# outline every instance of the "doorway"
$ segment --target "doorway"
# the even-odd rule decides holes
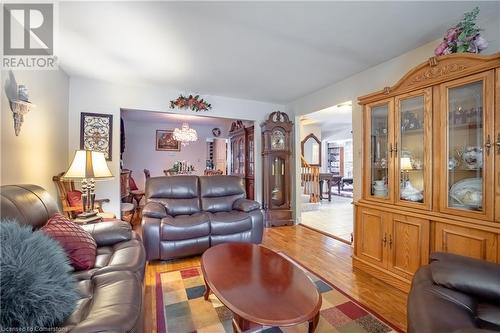
[[[331,107],[308,114],[301,117],[299,126],[301,143],[301,216],[300,223],[305,226],[349,244],[352,244],[353,222],[353,149],[352,126],[352,102],[348,101]]]
[[[121,145],[120,164],[121,168],[120,189],[122,203],[132,203],[138,211],[145,203],[144,195],[147,177],[187,175],[207,176],[224,175],[234,175],[242,178],[247,194],[247,198],[254,199],[255,195],[254,187],[256,146],[254,140],[254,121],[163,112],[121,108]],[[135,191],[143,192],[143,196],[137,200],[134,196]]]

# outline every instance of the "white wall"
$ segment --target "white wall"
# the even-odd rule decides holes
[[[299,121],[300,116],[351,100],[353,101],[353,119],[352,123],[353,137],[354,191],[354,200],[359,200],[361,193],[361,169],[362,115],[362,109],[357,103],[357,97],[382,89],[386,86],[392,86],[405,74],[414,67],[434,56],[434,49],[441,40],[436,40],[397,57],[361,72],[341,81],[287,104],[285,111],[295,115],[295,124]],[[492,54],[500,51],[500,17],[479,24],[485,30],[481,33],[489,41],[489,48],[485,50],[483,54]],[[300,156],[295,155],[295,164],[297,168],[300,164]],[[296,184],[298,184],[300,175],[296,175]],[[295,196],[299,193],[300,189],[297,185]],[[296,136],[296,145],[301,143]],[[301,215],[296,211],[296,217]]]
[[[322,139],[330,142],[335,141],[340,141],[350,139],[352,138],[352,125],[350,124],[346,124],[346,125],[341,127],[337,127],[335,131],[323,131],[322,134]]]
[[[186,160],[194,166],[195,170],[194,174],[203,175],[206,167],[207,151],[207,138],[213,138],[212,129],[218,126],[221,130],[220,138],[227,138],[229,129],[227,122],[221,120],[220,124],[201,125],[189,124],[191,128],[196,129],[198,136],[198,141],[191,143],[186,146],[181,146],[180,152],[168,151],[156,151],[156,130],[171,130],[182,125],[178,122],[165,122],[135,121],[124,119],[125,133],[125,151],[123,155],[123,167],[132,170],[132,175],[137,184],[140,189],[144,189],[145,182],[144,169],[149,169],[152,176],[164,176],[163,170],[171,168],[176,161],[182,160]]]
[[[169,110],[169,101],[178,97],[181,92],[158,86],[138,86],[123,84],[116,84],[76,77],[72,77],[70,81],[69,98],[69,141],[68,149],[71,157],[74,150],[79,149],[80,117],[80,112],[91,112],[113,114],[113,155],[109,165],[110,169],[115,176],[113,180],[98,182],[95,196],[99,198],[108,198],[112,201],[104,206],[105,210],[119,214],[120,194],[119,184],[120,116],[120,108],[191,114],[256,121],[255,131],[256,147],[256,156],[260,156],[261,148],[261,141],[260,124],[272,111],[284,109],[284,105],[275,104],[216,96],[204,96],[212,105],[212,111],[195,113],[191,111]],[[259,157],[256,161],[256,176],[255,183],[256,199],[261,201],[262,191],[262,177],[261,160]]]
[[[68,76],[61,70],[34,71],[26,70],[10,72],[6,71],[1,72],[2,89],[1,106],[1,146],[0,150],[1,168],[0,184],[34,184],[42,186],[49,191],[54,198],[58,200],[57,188],[52,180],[53,176],[66,170],[68,161],[68,127],[68,93],[69,81]],[[7,93],[11,96],[16,94],[15,82],[24,85],[28,88],[31,102],[36,104],[36,108],[30,111],[24,118],[24,122],[18,137],[14,132],[14,123]]]
[[[321,126],[317,124],[304,124],[304,121],[301,121],[300,132],[300,141],[303,141],[305,137],[312,133],[313,134],[320,140],[322,139],[322,135]]]

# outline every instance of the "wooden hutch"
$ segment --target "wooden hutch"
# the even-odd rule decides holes
[[[247,195],[249,199],[254,200],[255,186],[254,176],[255,174],[255,149],[254,130],[254,126],[245,128],[246,144],[246,162],[245,160],[246,167],[245,178]]]
[[[413,274],[420,266],[428,263],[429,253],[433,251],[444,251],[500,263],[500,53],[489,56],[458,54],[432,58],[408,72],[396,85],[359,98],[364,113],[363,170],[362,197],[356,204],[353,266],[408,292]]]
[[[245,127],[241,121],[237,121],[232,124],[229,134],[231,157],[231,162],[229,170],[229,174],[239,176],[245,179],[245,185],[247,196],[247,198],[254,200],[254,185],[255,163],[255,151],[254,126],[249,127]]]

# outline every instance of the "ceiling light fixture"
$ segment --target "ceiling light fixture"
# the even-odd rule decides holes
[[[188,123],[183,123],[180,129],[179,128],[175,128],[173,134],[174,139],[180,142],[184,146],[186,146],[190,144],[188,143],[194,142],[198,140],[197,131],[189,127]]]

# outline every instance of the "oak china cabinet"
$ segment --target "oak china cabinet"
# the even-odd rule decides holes
[[[363,182],[362,197],[356,204],[353,265],[405,291],[409,289],[411,278],[420,266],[427,263],[430,251],[444,251],[500,263],[500,53],[489,56],[458,54],[432,58],[408,72],[395,86],[358,98],[364,112],[363,167]]]
[[[261,125],[262,129],[262,146],[263,168],[263,208],[265,213],[266,223],[266,227],[289,225],[293,225],[291,205],[291,187],[292,181],[291,176],[292,134],[293,124],[286,113],[277,111],[270,114],[268,119]]]

